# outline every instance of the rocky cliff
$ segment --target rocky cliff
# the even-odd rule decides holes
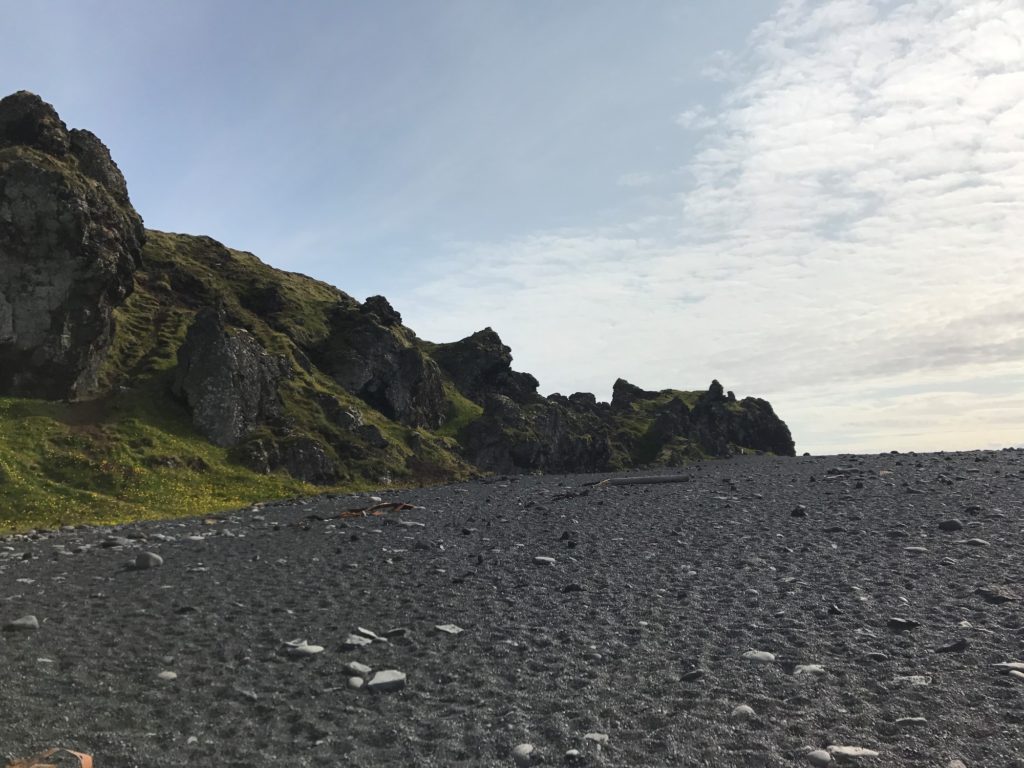
[[[694,458],[754,450],[793,455],[791,434],[764,399],[734,397],[714,381],[707,391],[647,391],[619,379],[608,404],[587,393],[540,395],[535,377],[512,369],[512,352],[490,327],[448,344],[421,340],[383,296],[361,302],[325,283],[270,267],[251,254],[233,250],[211,239],[144,230],[121,174],[103,144],[89,132],[68,129],[50,105],[23,91],[0,101],[0,492],[25,504],[62,498],[71,510],[114,504],[162,509],[173,502],[191,512],[248,498],[309,490],[305,483],[335,486],[458,479],[477,472],[592,471],[681,464]]]
[[[31,93],[20,92],[0,100],[0,393],[55,398],[84,396],[96,391],[98,371],[113,337],[112,311],[131,293],[145,235],[141,219],[130,204],[125,181],[103,144],[88,131],[68,130],[52,107]]]

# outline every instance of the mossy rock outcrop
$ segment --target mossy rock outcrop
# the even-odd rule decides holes
[[[145,230],[130,201],[124,178],[99,139],[86,131],[68,130],[50,105],[23,91],[0,101],[0,498],[0,527],[206,512],[263,499],[320,490],[460,480],[482,472],[572,472],[675,465],[697,458],[754,450],[793,455],[790,432],[765,400],[728,396],[716,382],[706,391],[648,391],[619,379],[608,404],[587,393],[540,396],[536,377],[512,369],[512,351],[490,327],[448,344],[421,340],[383,295],[358,301],[341,290],[303,275],[272,268],[257,258],[206,237]]]
[[[113,340],[113,310],[131,293],[145,237],[142,221],[130,204],[124,179],[105,147],[91,132],[68,130],[53,108],[31,93],[20,92],[0,100],[0,395],[40,396],[48,398],[82,397],[97,392],[99,370]]]

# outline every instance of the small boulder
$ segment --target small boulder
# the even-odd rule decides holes
[[[29,631],[38,630],[40,626],[37,618],[33,615],[27,615],[6,623],[3,627],[4,631]]]
[[[398,670],[383,670],[374,674],[367,684],[369,690],[379,693],[383,693],[400,691],[406,687],[406,674]]]
[[[163,565],[163,559],[160,555],[150,552],[143,552],[138,554],[134,562],[134,568],[137,570],[146,570],[159,567]]]
[[[535,751],[535,747],[531,744],[527,743],[523,743],[514,747],[511,754],[514,762],[517,768],[525,768],[533,763],[533,755]]]
[[[827,748],[833,759],[842,762],[855,762],[863,758],[879,757],[879,753],[877,751],[862,747],[850,746],[831,745]]]

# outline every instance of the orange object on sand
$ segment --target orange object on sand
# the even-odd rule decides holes
[[[70,756],[78,760],[76,768],[93,768],[93,760],[90,755],[71,750],[59,748],[53,748],[33,757],[14,761],[8,764],[6,768],[63,768],[70,765],[65,758]],[[53,758],[57,762],[50,762]]]

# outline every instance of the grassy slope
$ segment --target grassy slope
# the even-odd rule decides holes
[[[455,456],[454,428],[464,423],[473,405],[453,391],[452,423],[437,436],[396,425],[314,369],[304,370],[299,345],[313,346],[327,334],[327,308],[340,304],[355,307],[358,303],[341,291],[307,277],[273,269],[250,254],[230,250],[207,238],[150,232],[134,294],[116,312],[116,339],[101,375],[110,395],[97,401],[68,404],[0,397],[0,531],[83,523],[113,523],[131,519],[201,514],[263,500],[324,491],[282,474],[258,475],[233,462],[228,451],[211,445],[193,430],[187,410],[168,393],[177,353],[193,315],[200,306],[221,303],[231,323],[248,329],[270,351],[288,358],[296,375],[281,387],[286,412],[296,430],[354,451],[344,462],[349,473],[334,490],[369,488],[389,476],[399,484],[466,476],[470,469]],[[391,441],[387,449],[367,449],[355,436],[331,424],[310,398],[311,393],[328,394],[379,428]],[[257,312],[271,293],[276,310],[270,325]],[[413,459],[412,442],[421,446]]]
[[[193,433],[187,413],[179,406],[167,409],[165,401],[144,389],[130,396],[102,402],[71,404],[0,398],[0,476],[0,531],[83,523],[113,523],[130,519],[198,514],[235,507],[262,499],[310,493],[313,488],[284,476],[259,476],[230,463],[225,450],[211,445]]]

